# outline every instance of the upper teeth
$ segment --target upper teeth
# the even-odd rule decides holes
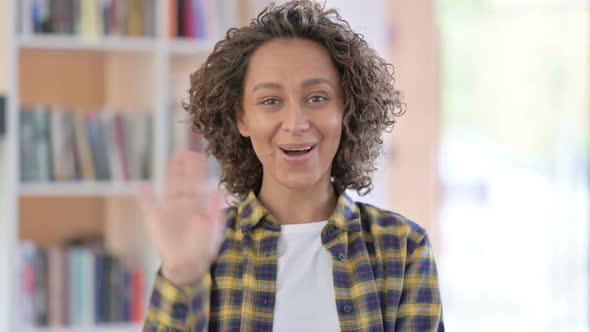
[[[301,151],[308,150],[312,148],[311,146],[307,146],[309,147],[297,148],[284,148],[284,150],[289,151]]]

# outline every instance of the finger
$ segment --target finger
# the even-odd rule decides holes
[[[184,173],[186,176],[184,183],[184,191],[193,195],[198,196],[200,200],[202,200],[207,190],[208,164],[207,159],[204,154],[189,151],[185,156]]]
[[[153,190],[150,185],[144,184],[140,184],[137,193],[136,198],[139,204],[141,210],[144,216],[145,221],[147,224],[148,228],[153,228],[158,226],[154,224],[160,219],[161,210],[158,203]]]
[[[183,159],[181,154],[174,154],[169,160],[167,164],[166,176],[165,187],[165,197],[168,199],[174,198],[183,195],[184,189],[184,170]]]
[[[150,213],[156,205],[156,200],[154,196],[152,188],[147,184],[140,184],[137,189],[136,195],[135,196],[136,200],[139,204],[141,210],[145,213]]]

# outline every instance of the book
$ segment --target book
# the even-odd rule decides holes
[[[33,154],[34,155],[32,164],[35,169],[35,175],[34,180],[38,182],[47,182],[53,179],[53,166],[50,140],[51,136],[50,119],[48,108],[43,105],[36,105],[33,109],[32,119],[33,125],[33,142],[32,146]]]
[[[66,269],[65,263],[66,257],[64,248],[58,246],[54,246],[47,249],[48,255],[48,319],[48,324],[52,326],[60,326],[66,324],[65,302],[65,288],[67,287],[64,275]]]
[[[149,179],[152,173],[153,139],[152,116],[151,112],[117,112],[107,109],[97,111],[79,110],[57,106],[38,105],[33,107],[23,106],[19,115],[19,138],[20,146],[19,157],[21,181],[35,183],[53,181],[73,181],[77,180],[98,181],[123,181]]]
[[[86,115],[86,121],[89,144],[91,148],[93,160],[96,172],[96,180],[106,181],[111,179],[110,160],[105,140],[105,136],[104,127],[99,118],[98,115],[90,113]]]
[[[155,36],[156,8],[156,0],[26,0],[17,2],[19,15],[18,19],[19,25],[18,29],[24,34],[55,34],[66,35],[71,34],[80,36],[86,39],[95,39],[113,35],[118,36],[122,35],[135,36]]]
[[[74,112],[75,116],[74,121],[74,126],[77,153],[76,154],[78,167],[78,179],[86,180],[87,181],[94,180],[96,176],[94,164],[92,158],[91,148],[88,139],[88,134],[84,119],[84,115],[80,112]]]
[[[73,122],[73,114],[60,107],[55,107],[49,112],[50,116],[50,142],[53,165],[53,171],[52,178],[56,181],[70,181],[76,179],[75,158],[75,149],[74,142],[75,142]]]
[[[143,314],[145,302],[145,298],[144,291],[145,286],[143,269],[138,266],[134,266],[131,271],[131,286],[129,287],[130,293],[131,307],[130,320],[134,322],[139,323],[144,320]]]
[[[19,270],[21,278],[19,303],[21,318],[24,327],[43,326],[89,326],[102,323],[121,322],[140,322],[145,314],[145,297],[144,268],[133,264],[125,259],[106,254],[103,249],[91,244],[82,242],[73,245],[57,244],[48,248],[40,248],[27,240],[19,245],[21,261]]]
[[[0,95],[0,138],[4,136],[6,132],[6,123],[7,103],[7,98],[4,96]]]
[[[128,142],[126,140],[125,132],[129,130],[126,124],[126,118],[121,114],[114,114],[112,120],[114,145],[115,149],[115,154],[119,156],[119,166],[122,172],[122,178],[125,180],[130,180],[130,170],[127,149]]]
[[[169,20],[168,33],[169,37],[174,38],[178,37],[205,40],[222,38],[229,28],[239,26],[239,0],[168,0],[169,15],[168,22]]]
[[[140,0],[129,0],[128,14],[127,19],[127,34],[131,36],[141,36],[143,32],[143,27],[142,12]]]
[[[35,253],[34,267],[35,283],[35,288],[33,296],[33,307],[35,319],[35,323],[38,325],[48,325],[48,308],[49,304],[48,295],[48,285],[47,260],[47,253],[43,250],[37,250]]]
[[[34,114],[32,110],[28,109],[23,109],[19,114],[19,137],[20,149],[19,153],[20,159],[19,163],[20,165],[20,178],[22,182],[30,182],[37,181],[37,171],[35,163],[34,142],[35,144],[35,129],[33,119]]]
[[[21,292],[21,296],[19,296],[19,306],[22,317],[23,327],[31,327],[36,325],[36,311],[37,307],[35,303],[36,276],[35,272],[36,256],[36,247],[31,241],[24,241],[19,246],[20,253],[19,272]]]

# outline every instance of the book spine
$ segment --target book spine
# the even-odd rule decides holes
[[[37,325],[44,326],[48,325],[48,314],[47,310],[48,306],[48,286],[47,263],[47,253],[43,250],[38,250],[37,253],[35,263],[35,286],[34,301],[35,321]]]
[[[105,296],[104,294],[106,290],[105,286],[104,273],[104,256],[99,253],[94,257],[95,263],[95,276],[94,280],[95,284],[95,295],[96,293],[95,302],[95,323],[101,323],[106,322],[105,315]]]
[[[142,25],[143,29],[142,34],[145,36],[149,36],[153,37],[156,36],[156,0],[141,0],[142,20]]]
[[[126,153],[128,157],[129,177],[134,180],[139,180],[141,177],[141,172],[139,168],[139,160],[138,156],[137,149],[141,144],[141,140],[135,141],[135,133],[137,129],[137,120],[138,118],[136,114],[132,112],[127,112],[123,114],[125,126],[125,130],[124,134],[126,145]]]
[[[53,157],[53,174],[53,178],[57,181],[62,181],[66,179],[63,155],[65,137],[64,136],[64,131],[62,117],[63,113],[56,107],[51,111],[49,112],[50,128],[50,140],[51,154]]]
[[[176,12],[177,20],[177,36],[180,37],[186,37],[185,31],[184,28],[185,22],[184,24],[185,18],[184,12],[185,10],[185,0],[177,0],[177,14]]]
[[[20,6],[20,13],[21,18],[20,19],[22,27],[21,26],[22,33],[25,37],[31,35],[34,31],[34,19],[33,4],[33,0],[22,0],[18,2]]]
[[[33,112],[34,134],[33,145],[35,160],[34,164],[36,168],[35,177],[35,181],[44,182],[54,179],[53,174],[51,146],[50,112],[43,106],[40,105],[35,108],[34,114]]]
[[[113,112],[109,109],[105,109],[100,115],[100,124],[103,129],[103,138],[104,144],[105,154],[109,156],[108,162],[108,166],[110,171],[110,179],[114,181],[119,181],[123,179],[123,174],[121,164],[121,157],[117,150],[115,139],[115,134],[113,117]]]
[[[132,291],[131,300],[132,301],[131,308],[131,321],[138,323],[142,322],[144,317],[143,313],[144,301],[144,286],[143,270],[139,267],[133,267],[131,274],[131,293]]]
[[[112,322],[113,320],[111,300],[112,296],[112,282],[111,277],[113,266],[113,258],[109,255],[104,255],[104,267],[103,272],[104,290],[103,294],[104,298],[104,307],[103,305],[104,313],[104,322]]]
[[[96,171],[96,179],[105,181],[111,179],[110,168],[110,160],[107,150],[103,132],[103,127],[98,116],[89,114],[86,118],[86,121],[88,133],[88,140],[90,144],[92,152],[94,166]]]
[[[77,166],[79,170],[80,179],[87,180],[95,180],[95,172],[94,165],[92,161],[91,149],[88,140],[88,135],[84,121],[84,116],[79,112],[75,112],[74,124],[75,130],[76,144]]]
[[[123,0],[119,2],[118,3],[118,18],[120,31],[120,35],[127,35],[129,34],[128,29],[128,21],[129,3],[130,0]]]
[[[77,14],[74,12],[75,8],[74,2],[79,2],[76,0],[64,0],[63,8],[64,24],[64,33],[67,34],[74,34],[75,32],[75,17],[73,17]]]
[[[183,3],[183,12],[184,18],[183,16],[184,21],[183,30],[185,36],[190,38],[194,38],[195,37],[194,32],[194,27],[195,23],[194,12],[192,2],[192,0],[181,0]]]
[[[76,252],[76,248],[71,248],[67,250],[68,268],[69,291],[68,298],[68,321],[70,325],[78,325],[79,323],[78,317],[76,313],[77,299],[78,287],[77,282],[77,278],[78,270],[77,272]]]
[[[142,23],[141,8],[139,0],[129,0],[129,9],[127,14],[128,34],[130,36],[141,36],[143,28]]]
[[[168,28],[169,32],[169,36],[171,39],[179,36],[178,25],[178,0],[168,0],[168,8],[169,24]]]
[[[48,249],[48,276],[49,280],[48,283],[49,287],[48,292],[49,296],[48,301],[49,304],[48,309],[48,320],[50,326],[58,326],[62,324],[63,318],[63,294],[62,283],[64,271],[63,256],[63,252],[61,248],[57,247],[52,247]]]
[[[35,175],[36,170],[34,148],[34,132],[33,111],[23,108],[19,113],[19,119],[20,129],[19,133],[20,147],[19,155],[20,153],[20,179],[24,182],[31,182],[36,180]]]
[[[110,36],[112,33],[112,10],[111,10],[113,3],[112,5],[113,0],[101,0],[101,8],[103,31],[103,35],[106,36]]]
[[[35,302],[36,279],[36,272],[35,268],[36,264],[36,258],[37,252],[35,246],[30,242],[23,242],[20,246],[20,253],[21,257],[20,264],[20,269],[21,291],[22,295],[20,298],[20,310],[23,327],[31,327],[35,325],[36,321],[36,310],[37,306]]]
[[[40,11],[39,15],[40,23],[40,32],[45,33],[52,33],[53,31],[53,24],[51,14],[51,7],[50,0],[41,0],[40,3]]]
[[[127,153],[127,143],[125,136],[126,129],[125,122],[125,118],[119,112],[113,116],[113,121],[112,123],[114,131],[114,138],[115,148],[116,152],[119,157],[120,162],[118,166],[122,171],[122,179],[126,180],[130,180],[129,168],[129,157]]]
[[[82,299],[82,323],[87,326],[94,324],[96,320],[95,311],[95,301],[96,295],[94,284],[95,286],[95,266],[94,255],[91,250],[87,248],[82,248],[81,253],[82,277],[81,279],[82,283],[81,287]]]
[[[132,302],[131,298],[132,294],[131,283],[131,273],[129,269],[122,266],[120,278],[123,280],[120,281],[122,294],[123,294],[121,306],[122,306],[122,310],[121,320],[127,322],[131,321],[131,309]]]

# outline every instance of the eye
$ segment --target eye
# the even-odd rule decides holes
[[[262,100],[261,104],[264,105],[277,105],[279,101],[275,98],[268,98],[263,100]]]
[[[327,100],[327,98],[322,96],[317,95],[309,98],[308,101],[312,103],[319,103],[323,102]]]

